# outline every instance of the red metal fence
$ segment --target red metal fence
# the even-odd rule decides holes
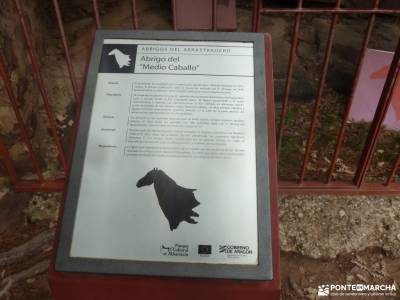
[[[312,111],[311,119],[302,164],[299,172],[298,181],[280,181],[280,191],[291,193],[309,192],[324,193],[400,193],[400,184],[394,181],[400,162],[400,152],[397,156],[385,181],[376,183],[367,183],[365,180],[391,98],[396,81],[400,76],[400,41],[399,41],[376,112],[354,177],[352,181],[333,181],[332,177],[338,157],[340,153],[345,135],[346,124],[349,118],[350,109],[359,77],[361,68],[377,15],[382,14],[389,14],[400,15],[400,9],[385,9],[379,8],[380,0],[374,0],[372,8],[362,9],[351,9],[341,8],[341,0],[336,0],[335,6],[331,8],[303,8],[303,0],[297,0],[297,8],[267,8],[262,6],[262,0],[254,0],[252,23],[252,31],[258,31],[260,27],[260,15],[265,14],[289,14],[294,15],[294,23],[286,81],[277,135],[278,154],[281,149],[290,93],[291,84],[296,58],[302,15],[307,14],[322,14],[331,15],[331,20],[317,92]],[[338,136],[331,139],[336,139],[336,145],[326,177],[318,181],[307,181],[306,170],[316,130],[317,119],[327,76],[337,22],[340,16],[346,14],[368,14],[369,20],[362,46],[360,50],[360,56],[352,84],[352,88]],[[37,86],[40,92],[47,117],[51,134],[57,147],[60,162],[65,174],[64,179],[56,180],[49,180],[44,178],[38,156],[29,137],[27,126],[20,111],[16,97],[13,90],[3,57],[0,54],[0,75],[4,83],[5,89],[17,119],[22,139],[27,148],[31,162],[37,178],[33,180],[25,180],[21,179],[10,156],[9,151],[4,137],[0,135],[0,153],[5,168],[15,189],[19,191],[58,191],[63,190],[67,176],[73,149],[73,142],[70,142],[67,151],[64,151],[57,129],[46,87],[43,81],[38,61],[38,57],[33,46],[26,19],[20,0],[14,0],[17,14],[22,30],[28,56],[30,61]],[[70,82],[75,102],[75,120],[74,124],[78,124],[84,82],[79,85],[73,66],[58,0],[52,0],[62,44]],[[94,20],[97,29],[101,28],[101,20],[97,0],[92,0]],[[132,29],[138,28],[138,21],[135,0],[131,0]],[[213,14],[212,30],[216,30],[216,0],[212,0]],[[76,126],[74,126],[70,140],[74,142],[76,131]],[[92,47],[88,47],[88,58]]]
[[[399,40],[395,53],[368,135],[354,178],[351,182],[333,181],[332,177],[338,157],[342,147],[347,123],[349,119],[349,115],[364,58],[376,19],[377,14],[389,14],[400,15],[400,9],[387,9],[379,8],[381,0],[374,0],[371,8],[357,9],[350,9],[342,8],[342,0],[336,0],[334,8],[303,8],[303,0],[297,0],[297,8],[269,8],[263,7],[263,0],[254,0],[252,30],[259,31],[261,14],[293,14],[295,19],[293,28],[290,54],[281,112],[277,133],[277,145],[278,157],[282,146],[282,140],[285,127],[285,121],[288,109],[289,96],[296,57],[296,52],[299,42],[300,25],[302,16],[306,14],[327,14],[331,15],[330,29],[328,35],[322,67],[317,91],[313,106],[304,155],[297,182],[291,181],[280,181],[280,191],[288,192],[345,193],[400,193],[400,184],[393,181],[400,163],[400,153],[396,158],[385,181],[378,183],[370,183],[364,182],[366,177],[382,126],[394,89],[395,83],[399,77],[400,63],[400,40]],[[336,27],[340,16],[346,14],[367,14],[369,19],[360,53],[359,59],[352,84],[351,92],[347,105],[338,136],[331,139],[336,139],[336,146],[325,178],[320,181],[306,181],[306,168],[309,161],[311,149],[315,135],[317,118],[326,81]]]

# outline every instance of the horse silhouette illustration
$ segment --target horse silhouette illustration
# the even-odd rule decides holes
[[[119,66],[119,68],[121,68],[125,66],[129,67],[131,63],[131,60],[130,55],[125,54],[118,49],[113,49],[112,51],[108,53],[109,56],[114,55],[115,58],[117,63]]]
[[[192,218],[195,217],[199,217],[199,214],[192,210],[200,204],[196,199],[193,192],[197,189],[185,188],[180,186],[162,170],[155,168],[147,173],[144,177],[139,180],[136,185],[139,188],[153,184],[160,207],[169,223],[170,229],[172,231],[177,228],[182,221],[192,224],[197,224],[197,221]]]

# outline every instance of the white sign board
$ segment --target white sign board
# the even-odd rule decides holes
[[[272,278],[271,229],[267,126],[264,53],[264,39],[262,34],[129,31],[98,31],[92,52],[71,172],[66,194],[55,270],[64,271],[121,274],[268,280]]]
[[[71,257],[201,263],[258,264],[256,169],[254,103],[253,43],[246,43],[105,39],[104,43],[85,155],[83,173],[71,249]]]

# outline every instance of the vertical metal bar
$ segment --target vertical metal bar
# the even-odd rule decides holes
[[[95,19],[96,29],[101,29],[100,17],[99,13],[97,0],[92,0],[94,15]]]
[[[262,0],[253,0],[253,4],[252,21],[252,32],[258,32],[259,28],[260,18],[260,1]]]
[[[132,26],[134,30],[135,28],[135,31],[138,27],[137,15],[136,6],[136,0],[131,0],[131,5],[132,21]]]
[[[41,76],[39,67],[34,51],[30,35],[28,31],[27,25],[21,7],[20,0],[15,0],[17,11],[18,16],[22,27],[25,40],[28,50],[28,52],[34,73],[35,78],[42,96],[43,102],[50,126],[50,129],[57,148],[59,152],[60,161],[65,171],[69,165],[67,164],[61,142],[57,134],[56,129],[56,123],[52,113],[47,92],[45,87]]]
[[[368,45],[372,32],[376,18],[376,14],[372,14],[369,19],[369,20],[361,51],[360,56],[354,78],[353,80],[351,93],[348,102],[344,116],[339,133],[336,144],[335,149],[327,175],[326,183],[331,183],[332,175],[335,169],[336,161],[343,143],[345,129],[347,122],[349,118],[351,108],[355,94],[361,72],[361,68],[363,64],[366,52]],[[380,0],[374,0],[374,8],[378,9]]]
[[[16,98],[12,89],[11,83],[8,76],[3,63],[2,55],[0,55],[0,75],[2,78],[9,98],[18,122],[21,131],[21,135],[24,142],[27,148],[35,170],[35,172],[40,182],[44,180],[40,165],[40,164],[35,153],[31,142],[29,136],[27,128],[23,118],[20,112]]]
[[[270,159],[269,170],[270,200],[270,207],[272,211],[278,211],[278,197],[277,193],[278,189],[277,166],[276,154],[275,133],[274,97],[272,67],[272,61],[269,59],[272,57],[271,40],[269,35],[264,35],[265,45],[265,77],[267,93],[266,102],[266,113],[268,117],[268,122],[263,126],[267,126],[268,151]],[[270,225],[271,223],[272,240],[279,240],[278,218],[278,214],[271,214]],[[272,266],[274,270],[273,274],[274,278],[280,278],[280,266],[279,259],[274,259]],[[275,243],[274,247],[272,247],[272,255],[279,256],[279,243]],[[269,298],[268,295],[265,299]]]
[[[217,0],[212,0],[212,31],[217,31]]]
[[[76,104],[80,101],[79,96],[79,89],[76,77],[70,55],[66,36],[63,23],[58,0],[53,0],[53,4],[56,15],[58,25],[61,37],[65,55],[67,66],[74,95],[75,101]]]
[[[317,116],[323,92],[327,74],[334,38],[335,32],[336,27],[339,16],[337,13],[333,13],[328,39],[327,45],[325,53],[323,67],[319,83],[319,85],[315,102],[313,109],[312,118],[309,129],[309,133],[306,146],[303,162],[299,176],[299,184],[303,183],[310,152],[313,142],[316,124],[317,120]],[[336,9],[340,9],[341,0],[336,0]]]
[[[176,21],[176,13],[177,15],[176,8],[176,0],[171,0],[172,6],[172,12],[173,16],[172,14],[173,26],[173,30],[175,31],[177,30]]]
[[[288,103],[290,88],[291,83],[292,79],[293,70],[296,59],[296,49],[297,51],[299,33],[301,17],[301,13],[296,13],[295,23],[294,26],[292,36],[290,55],[289,58],[287,76],[285,86],[284,94],[282,102],[282,107],[280,117],[280,121],[278,129],[277,144],[277,155],[279,161],[279,155],[282,142],[283,134],[288,107]],[[300,9],[302,8],[303,0],[298,0],[298,8]]]
[[[256,26],[255,27],[256,18],[257,13],[258,15],[257,4],[257,0],[253,0],[252,14],[251,25],[251,32],[255,32]]]
[[[396,83],[398,77],[399,79],[400,67],[400,38],[390,67],[390,69],[387,78],[385,82],[383,90],[369,131],[366,143],[354,178],[354,182],[357,186],[359,188],[363,182],[364,179],[369,168],[372,157],[375,147],[377,143],[382,124],[385,118],[387,110],[388,110]]]
[[[400,163],[400,154],[399,154],[396,159],[394,163],[393,164],[391,171],[385,183],[385,186],[387,186],[391,183],[392,183],[394,177],[399,167]]]
[[[14,164],[11,159],[8,150],[7,146],[2,135],[0,135],[0,154],[3,159],[3,162],[6,169],[10,178],[11,183],[15,186],[18,180],[17,175],[17,173]]]

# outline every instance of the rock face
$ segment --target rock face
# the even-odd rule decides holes
[[[63,12],[64,20],[67,23],[74,21],[78,21],[85,18],[93,16],[93,10],[92,1],[70,0],[60,0],[60,8]],[[113,8],[117,6],[120,1],[116,0],[102,0],[104,1],[98,1],[99,14],[103,14],[109,11]]]
[[[391,256],[400,258],[400,197],[356,196],[296,196],[281,198],[279,207],[281,250],[298,252],[304,255],[314,258],[334,258],[340,254],[347,254],[353,251],[360,251],[369,247],[378,247],[388,252]]]
[[[292,78],[290,100],[310,101],[314,99],[320,78],[327,40],[332,19],[330,15],[312,14],[304,14],[301,20],[300,27],[299,42],[297,50],[297,57]],[[335,33],[332,54],[330,58],[326,86],[345,96],[349,95],[368,22],[368,16],[352,15],[340,16]],[[276,101],[280,101],[283,96],[288,64],[294,21],[293,15],[291,18],[273,14],[262,16],[260,32],[269,32],[272,37]],[[393,16],[383,16],[377,17],[373,33],[370,40],[369,47],[387,51],[394,51],[399,37],[400,25]],[[286,6],[282,3],[276,6]]]
[[[50,134],[48,118],[44,110],[43,100],[35,79],[20,23],[17,16],[15,4],[13,0],[0,1],[0,52],[4,60],[6,71],[10,79],[13,91],[23,118],[28,130],[28,134],[33,146],[34,150],[38,155],[44,172],[55,172],[61,168],[57,153],[49,159],[49,148],[54,149],[54,140]],[[21,4],[41,74],[49,100],[51,109],[57,121],[58,131],[62,138],[66,138],[64,145],[68,145],[68,134],[64,134],[64,130],[70,132],[70,126],[64,125],[71,121],[73,111],[71,107],[74,100],[66,66],[64,59],[64,54],[51,0],[45,2],[37,0],[31,1],[21,0]],[[12,157],[21,176],[31,176],[33,169],[26,147],[21,138],[21,129],[18,124],[4,85],[3,80],[0,79],[0,133],[6,138]],[[92,3],[82,4],[82,9],[78,9],[79,1],[59,1],[64,19],[73,20],[72,11],[80,12],[79,17],[85,18],[89,16],[89,8]],[[99,7],[102,12],[115,1],[103,1]],[[82,64],[86,55],[80,55]]]
[[[47,131],[47,123],[42,124],[37,122],[40,105],[41,101],[31,67],[31,64],[25,48],[25,43],[19,22],[17,18],[14,1],[7,0],[0,2],[0,51],[4,59],[5,67],[10,79],[14,94],[16,98],[24,120],[29,130],[28,134],[32,140],[34,148],[37,148],[38,142],[41,138],[40,132]],[[25,159],[27,155],[26,147],[21,144],[20,128],[17,125],[15,115],[4,87],[4,83],[0,79],[0,132],[6,138],[12,153],[13,158],[17,159],[16,163],[21,165],[26,163]],[[20,1],[23,6],[28,25],[34,48],[37,53],[42,53],[45,46],[44,40],[48,33],[48,29],[45,23],[46,18],[41,17],[44,13],[43,7],[39,1]],[[19,148],[21,151],[14,151]]]
[[[51,193],[38,193],[33,195],[24,211],[25,214],[29,220],[29,221],[34,222],[38,220],[49,220],[55,222],[57,218],[60,198],[61,194]]]
[[[6,188],[2,188],[0,191],[0,233],[5,231],[10,228],[23,218],[24,214],[24,209],[26,208],[29,198],[29,194],[21,193],[16,193],[12,192]]]

